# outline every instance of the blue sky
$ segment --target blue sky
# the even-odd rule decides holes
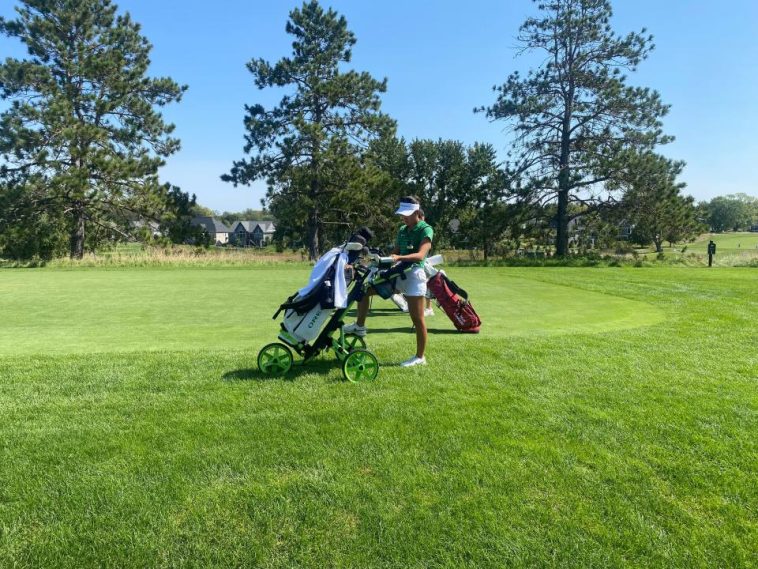
[[[689,185],[685,191],[700,200],[739,191],[758,196],[758,72],[758,3],[754,0],[615,0],[613,25],[618,34],[647,28],[655,37],[656,50],[629,79],[630,84],[655,88],[672,108],[664,122],[666,132],[675,136],[677,141],[661,149],[665,155],[688,162],[682,179]],[[509,145],[501,123],[491,123],[471,109],[494,102],[493,85],[502,83],[512,70],[527,70],[533,59],[516,57],[515,35],[525,18],[537,12],[531,0],[405,1],[336,0],[322,3],[344,15],[357,38],[351,68],[388,78],[388,91],[383,97],[383,110],[397,120],[399,134],[408,138],[456,139],[468,144],[490,142],[504,155]],[[257,90],[244,63],[258,56],[273,62],[290,53],[291,38],[283,31],[289,11],[301,2],[246,0],[123,0],[115,2],[122,11],[129,11],[153,45],[151,74],[170,77],[190,87],[182,103],[165,109],[165,117],[176,124],[183,150],[170,158],[161,176],[197,196],[200,203],[218,211],[258,208],[266,187],[261,182],[250,188],[235,188],[218,180],[243,153],[243,108],[246,103],[276,104],[282,94]],[[22,55],[16,41],[0,37],[0,55]],[[0,15],[11,16],[15,1],[0,2]]]

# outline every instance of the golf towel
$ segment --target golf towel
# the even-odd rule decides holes
[[[339,247],[335,247],[319,258],[311,273],[309,283],[297,292],[302,297],[306,295],[315,288],[321,285],[324,279],[329,275],[329,271],[334,263],[336,263],[332,284],[334,297],[334,308],[345,308],[347,305],[347,284],[345,278],[345,268],[348,258],[347,254]]]

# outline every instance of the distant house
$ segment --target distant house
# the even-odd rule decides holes
[[[147,228],[153,238],[157,238],[162,236],[159,223],[154,221],[138,219],[130,222],[131,229],[135,232],[139,232]]]
[[[230,243],[239,247],[246,247],[252,245],[250,241],[250,236],[254,228],[256,222],[252,221],[238,221],[232,224],[231,228]]]
[[[567,223],[567,231],[569,236],[578,236],[585,230],[584,223],[584,215],[577,215],[577,216],[570,218]]]
[[[235,245],[245,247],[254,246],[261,247],[271,242],[275,231],[275,224],[270,221],[239,221],[233,225],[232,234],[232,240]]]
[[[585,215],[581,214],[569,219],[567,223],[567,227],[568,243],[569,247],[580,247],[584,241],[590,248],[594,248],[595,244],[595,240],[593,236],[587,235],[588,231],[585,225]]]
[[[196,216],[190,222],[192,226],[201,228],[207,234],[215,245],[226,245],[229,241],[230,229],[220,221],[214,218],[205,216]]]
[[[257,223],[252,233],[252,242],[258,246],[262,246],[270,243],[275,232],[275,224],[270,221],[262,221]]]
[[[758,224],[754,224],[750,227],[750,231],[753,232],[758,232]]]
[[[617,240],[628,240],[631,238],[635,225],[628,221],[625,220],[618,224],[618,231]]]

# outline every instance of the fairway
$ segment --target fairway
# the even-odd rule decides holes
[[[383,365],[376,383],[345,383],[331,354],[276,380],[264,377],[254,368],[256,349],[275,338],[278,324],[270,314],[309,274],[305,266],[274,267],[179,269],[0,270],[0,567],[299,567],[750,567],[758,564],[758,325],[758,271],[750,269],[626,268],[449,268],[449,275],[468,291],[484,323],[480,336],[458,335],[440,311],[430,320],[429,366],[407,370],[396,366],[414,347],[407,318],[388,302],[376,301],[367,340]]]
[[[0,355],[27,354],[55,354],[157,350],[249,349],[253,355],[262,344],[275,340],[279,325],[271,319],[279,304],[308,280],[308,268],[279,269],[264,267],[249,269],[158,269],[54,271],[5,271],[0,282],[0,311],[4,316],[0,329]],[[461,271],[478,309],[487,321],[482,338],[495,338],[532,334],[556,334],[609,331],[653,324],[659,321],[662,313],[649,304],[616,296],[578,289],[557,284],[537,282],[492,269],[467,269]],[[386,301],[376,299],[370,327],[375,332],[403,333],[408,331],[410,320]],[[428,319],[432,334],[451,332],[455,329],[440,310],[438,317]],[[463,338],[455,341],[474,342],[481,341]]]
[[[709,240],[713,240],[717,247],[716,255],[728,253],[733,254],[740,253],[758,255],[758,232],[735,232],[733,233],[713,233],[702,236],[696,241],[689,245],[688,248],[694,251],[706,252]]]

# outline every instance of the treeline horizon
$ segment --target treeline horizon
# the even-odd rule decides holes
[[[660,155],[659,148],[674,139],[663,132],[662,119],[670,109],[653,88],[628,86],[628,77],[653,51],[652,37],[645,30],[619,35],[611,28],[612,6],[608,0],[555,0],[537,5],[538,15],[527,18],[517,32],[521,49],[545,53],[546,61],[523,77],[516,71],[495,87],[495,101],[473,109],[489,121],[502,121],[514,135],[510,152],[503,162],[491,144],[397,138],[397,122],[380,109],[388,81],[348,68],[356,39],[344,16],[311,0],[290,11],[285,32],[292,37],[292,53],[276,62],[253,58],[246,65],[258,89],[285,88],[287,92],[278,105],[267,109],[253,101],[244,108],[245,146],[221,178],[237,187],[265,179],[268,189],[259,214],[278,220],[275,239],[282,247],[300,243],[313,259],[344,236],[347,226],[369,225],[378,229],[382,239],[390,239],[398,222],[391,214],[400,195],[418,195],[441,244],[481,248],[488,257],[503,243],[540,236],[561,256],[611,238],[621,224],[634,228],[633,238],[660,246],[663,240],[687,240],[709,226],[737,227],[753,214],[756,205],[745,193],[697,205],[678,179],[685,164]],[[11,104],[0,116],[0,256],[17,259],[83,256],[84,252],[120,241],[135,240],[167,245],[193,239],[192,217],[205,210],[192,195],[158,177],[159,168],[181,147],[173,126],[164,121],[159,108],[180,101],[187,88],[170,78],[148,78],[150,44],[138,24],[109,0],[19,0],[16,19],[0,19],[0,33],[19,39],[27,47],[28,59],[7,58],[0,66],[0,95]],[[156,238],[147,221],[158,223],[162,237]],[[216,216],[232,222],[233,211]]]

